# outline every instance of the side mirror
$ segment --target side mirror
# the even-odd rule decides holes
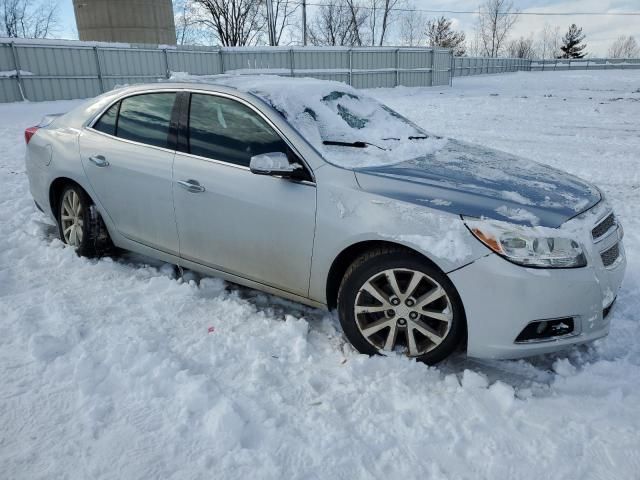
[[[281,152],[273,152],[256,155],[250,158],[250,171],[255,174],[287,177],[291,177],[298,170],[302,169],[302,165],[295,163],[290,163],[286,154]]]

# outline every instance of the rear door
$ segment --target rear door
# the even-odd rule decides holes
[[[177,255],[179,250],[172,195],[172,172],[175,150],[169,139],[172,129],[171,120],[176,100],[176,92],[152,92],[126,97],[109,108],[93,126],[84,130],[80,138],[80,148],[83,166],[99,201],[122,235],[130,239],[165,252]]]
[[[195,93],[191,95],[188,117],[188,137],[183,146],[184,152],[177,152],[174,167],[174,192],[175,208],[180,240],[180,253],[183,258],[286,291],[301,295],[307,295],[315,226],[316,190],[313,181],[295,181],[276,177],[253,174],[249,169],[250,156],[271,152],[285,152],[293,158],[295,154],[275,129],[253,108],[235,99],[216,95]]]

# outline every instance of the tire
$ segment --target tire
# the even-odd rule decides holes
[[[107,231],[101,218],[93,202],[84,190],[76,185],[68,185],[63,189],[58,201],[57,216],[60,239],[66,244],[74,248],[79,255],[87,257],[94,257],[103,254],[110,243]]]
[[[408,356],[429,364],[434,364],[448,357],[462,342],[466,326],[465,313],[458,293],[447,276],[417,254],[401,248],[378,248],[365,253],[355,260],[345,273],[338,294],[338,313],[343,330],[348,340],[359,352],[370,355],[387,353],[391,351],[402,351]]]

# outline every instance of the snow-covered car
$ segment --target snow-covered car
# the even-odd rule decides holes
[[[607,318],[626,269],[621,226],[598,188],[556,169],[486,148],[433,135],[361,92],[338,82],[268,76],[219,76],[177,79],[171,82],[122,88],[92,99],[62,116],[49,118],[25,132],[27,173],[35,203],[58,224],[61,239],[83,255],[98,255],[110,244],[317,307],[336,309],[346,337],[359,351],[368,354],[398,352],[431,363],[444,359],[462,344],[473,357],[514,358],[549,352],[605,336],[610,328]]]

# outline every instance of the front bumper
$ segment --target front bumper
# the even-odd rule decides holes
[[[449,275],[460,295],[466,312],[468,332],[467,354],[471,357],[509,359],[549,353],[577,344],[593,341],[608,334],[610,316],[603,318],[603,311],[612,304],[622,281],[626,265],[624,248],[620,240],[620,257],[610,268],[605,268],[597,255],[591,255],[588,267],[571,269],[532,269],[513,264],[495,254],[488,255]],[[569,317],[574,318],[574,330],[571,335],[523,343],[516,343],[516,338],[529,323],[560,318]]]

